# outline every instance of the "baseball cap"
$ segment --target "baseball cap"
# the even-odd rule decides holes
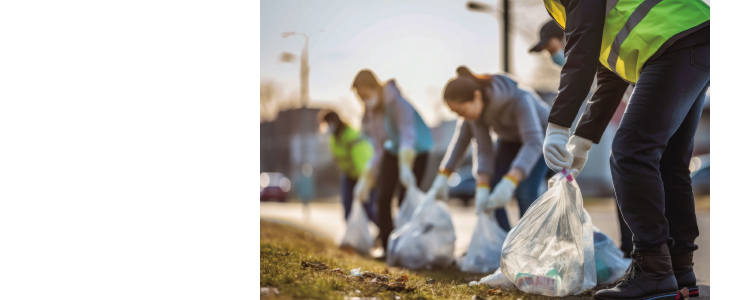
[[[543,25],[540,31],[540,41],[533,47],[528,52],[538,52],[544,49],[544,46],[548,43],[549,39],[554,37],[562,39],[564,38],[564,32],[554,20],[551,20],[544,25]]]

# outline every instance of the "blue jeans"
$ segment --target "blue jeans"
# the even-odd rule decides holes
[[[545,176],[549,169],[546,165],[542,153],[539,153],[540,157],[538,161],[524,179],[520,181],[518,186],[515,192],[515,196],[518,201],[520,210],[520,216],[522,217],[531,205],[539,196],[539,187],[545,180]],[[519,151],[522,145],[521,143],[505,142],[498,139],[495,160],[494,175],[490,183],[492,190],[500,182],[502,178],[509,170],[512,163]],[[510,223],[506,212],[504,208],[495,210],[495,216],[498,223],[505,231],[510,231]]]
[[[634,252],[647,251],[668,243],[671,254],[676,255],[692,252],[698,249],[694,239],[699,235],[689,168],[694,142],[694,137],[702,112],[705,95],[710,83],[709,60],[710,53],[709,44],[702,44],[664,54],[644,66],[614,138],[610,158],[610,164],[616,198],[623,217],[633,234]]]
[[[354,179],[350,178],[346,174],[342,174],[340,186],[341,190],[341,196],[342,202],[344,209],[345,219],[348,219],[349,213],[350,213],[354,195],[354,187],[356,184],[357,180],[355,177]],[[363,206],[370,220],[371,220],[377,224],[375,216],[375,206],[374,195],[375,191],[374,188],[370,194],[370,202],[367,204],[363,204]]]

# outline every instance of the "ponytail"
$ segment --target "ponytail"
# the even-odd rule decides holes
[[[486,105],[489,100],[487,96],[489,88],[491,85],[491,76],[485,75],[476,76],[465,66],[459,66],[456,70],[457,76],[449,81],[445,86],[443,96],[445,102],[449,100],[461,103],[473,101],[474,97],[474,91],[479,90],[482,94],[482,100]]]

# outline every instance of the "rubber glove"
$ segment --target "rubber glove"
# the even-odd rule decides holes
[[[587,160],[588,153],[591,149],[593,143],[591,140],[574,135],[573,135],[568,143],[566,147],[570,153],[572,153],[574,159],[569,169],[578,171],[570,174],[574,179],[582,170]]]
[[[413,148],[407,147],[401,147],[398,154],[399,170],[399,178],[403,186],[410,187],[416,184],[415,176],[412,170],[412,166],[416,157],[416,152]]]
[[[574,159],[573,154],[568,151],[567,146],[570,136],[569,129],[553,123],[549,123],[547,128],[546,135],[544,140],[543,149],[544,158],[547,166],[555,172],[560,172],[564,169],[569,169]]]
[[[481,184],[481,183],[477,185],[475,192],[475,206],[477,215],[484,213],[490,194],[489,190],[489,186],[486,184]]]
[[[428,191],[428,194],[433,193],[436,195],[436,199],[444,200],[448,200],[448,189],[447,182],[450,172],[449,170],[441,169],[438,174],[434,180],[432,185]]]
[[[375,185],[375,178],[372,166],[371,166],[369,162],[360,175],[357,182],[354,187],[354,195],[356,199],[363,203],[369,203],[370,199],[369,195],[370,191]]]
[[[515,190],[518,185],[518,180],[514,177],[510,175],[505,175],[499,183],[495,187],[492,193],[490,194],[488,202],[484,210],[492,210],[504,207],[508,205],[513,197]]]

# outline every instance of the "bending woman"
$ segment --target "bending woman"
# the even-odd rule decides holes
[[[533,93],[518,87],[515,81],[503,75],[487,75],[475,76],[464,66],[457,68],[457,77],[450,80],[446,85],[444,91],[444,100],[451,110],[461,117],[457,124],[456,131],[441,166],[440,171],[431,188],[443,196],[447,189],[446,184],[448,175],[460,164],[472,139],[476,141],[474,157],[474,171],[477,184],[475,199],[477,213],[489,210],[495,210],[495,217],[502,228],[509,232],[510,226],[504,207],[516,196],[521,217],[538,196],[538,191],[548,169],[542,155],[542,149],[549,111],[549,106],[543,102]],[[490,134],[491,129],[498,135],[496,151],[494,150]]]
[[[377,182],[376,197],[377,215],[382,245],[386,251],[388,238],[393,228],[393,222],[391,214],[391,201],[399,180],[406,187],[419,185],[421,181],[427,165],[428,153],[433,144],[431,133],[416,110],[403,98],[394,81],[390,80],[382,85],[372,71],[366,69],[360,71],[354,79],[352,87],[365,105],[365,112],[362,122],[362,130],[372,141],[375,152],[355,187],[355,195],[364,200],[368,198],[368,194]],[[405,188],[401,188],[399,196],[399,206],[403,200]]]

